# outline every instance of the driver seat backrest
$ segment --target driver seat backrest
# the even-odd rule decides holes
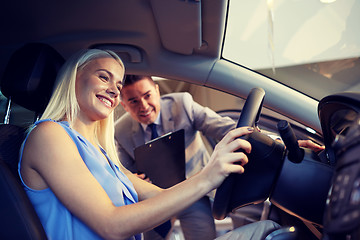
[[[0,239],[47,239],[45,232],[37,215],[21,184],[17,171],[19,152],[20,147],[25,136],[26,127],[9,124],[9,110],[4,120],[4,124],[0,124],[0,221]],[[10,59],[1,81],[1,90],[8,100],[8,110],[13,102],[34,112],[35,116],[40,115],[43,111],[50,98],[57,73],[64,62],[63,57],[49,45],[41,43],[30,43],[25,45],[14,53]]]

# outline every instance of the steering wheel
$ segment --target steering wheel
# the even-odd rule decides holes
[[[254,127],[259,118],[265,94],[265,91],[261,88],[253,88],[250,92],[247,98],[244,106],[241,112],[240,117],[237,124],[237,127],[250,126]],[[226,218],[227,213],[231,211],[229,204],[232,194],[234,188],[235,176],[240,174],[230,174],[218,188],[215,197],[213,207],[213,214],[215,218],[220,220]],[[247,135],[242,138],[248,139],[250,135]],[[247,170],[244,171],[247,172]]]
[[[302,161],[298,162],[293,162],[290,157],[290,148],[286,148],[282,142],[277,141],[258,131],[255,131],[243,137],[251,144],[252,148],[251,153],[247,154],[249,161],[245,166],[245,172],[241,174],[230,174],[218,188],[215,197],[213,207],[213,214],[214,218],[220,220],[225,218],[228,213],[236,209],[247,205],[260,203],[269,198],[272,203],[288,213],[306,221],[321,225],[323,217],[323,211],[334,170],[331,166],[318,161],[312,158],[309,154],[305,155]],[[251,90],[240,115],[237,127],[248,126],[254,127],[259,118],[265,94],[263,89],[257,88]],[[303,199],[303,196],[309,196],[309,199],[302,201],[298,201],[299,198]]]

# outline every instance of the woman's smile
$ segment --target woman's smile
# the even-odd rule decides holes
[[[108,107],[111,108],[113,105],[113,101],[112,101],[109,99],[103,96],[97,95],[97,98],[102,102]]]

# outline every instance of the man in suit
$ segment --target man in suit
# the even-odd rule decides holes
[[[151,130],[148,125],[155,122],[156,130],[158,136],[181,129],[185,129],[185,135],[186,177],[190,177],[195,174],[205,166],[209,159],[209,154],[202,140],[199,132],[206,136],[219,140],[230,130],[235,128],[236,124],[233,120],[227,117],[222,117],[210,109],[202,106],[195,102],[189,93],[173,93],[160,96],[159,86],[149,76],[128,75],[125,79],[123,87],[121,91],[121,103],[127,113],[117,120],[115,127],[115,138],[118,144],[118,149],[119,157],[123,165],[135,174],[137,174],[136,164],[134,158],[134,148],[143,144],[151,139]],[[209,197],[204,197],[179,215],[177,217],[180,221],[182,229],[186,239],[214,239],[216,235],[214,220],[212,216],[211,207]],[[144,174],[138,174],[139,177],[145,178]]]

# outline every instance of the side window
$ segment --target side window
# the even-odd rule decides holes
[[[204,106],[208,107],[217,112],[226,109],[230,110],[231,109],[241,109],[244,103],[244,100],[238,97],[231,95],[227,93],[216,90],[206,87],[189,83],[182,82],[174,80],[164,79],[158,79],[157,82],[159,84],[161,95],[173,92],[189,92],[193,97],[195,101]]]
[[[227,93],[206,87],[185,82],[154,77],[154,79],[159,86],[161,95],[174,92],[188,92],[193,96],[194,100],[203,106],[208,107],[221,115],[230,117],[237,121],[240,115],[243,106],[245,102],[245,100]],[[277,122],[280,120],[286,120],[292,124],[295,133],[299,139],[310,139],[322,145],[322,137],[313,133],[304,126],[299,123],[292,120],[267,108],[263,108],[260,115],[259,126],[262,131],[274,138],[278,138],[279,136],[277,129]],[[125,112],[121,106],[119,106],[116,112],[116,117],[120,116]]]

